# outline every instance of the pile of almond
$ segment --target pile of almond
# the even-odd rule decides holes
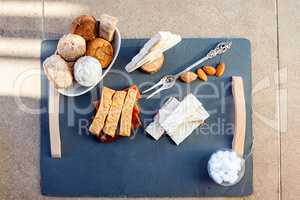
[[[215,67],[209,65],[203,66],[205,67],[200,68],[197,70],[197,74],[193,72],[187,72],[181,75],[180,77],[182,81],[186,83],[190,83],[196,80],[197,78],[197,76],[200,80],[207,81],[208,77],[206,76],[215,76],[220,77],[224,74],[225,68],[225,63],[221,62]]]

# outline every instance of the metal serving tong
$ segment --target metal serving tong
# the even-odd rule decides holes
[[[209,51],[207,55],[194,63],[188,67],[184,70],[174,75],[166,75],[158,82],[154,85],[148,89],[142,92],[142,94],[144,94],[158,87],[158,86],[162,86],[161,87],[148,96],[146,99],[148,99],[152,97],[162,91],[170,88],[174,86],[176,82],[176,81],[182,74],[191,70],[195,67],[204,62],[207,60],[208,60],[224,53],[229,49],[231,48],[232,42],[230,41],[223,41],[225,42],[220,42],[215,48]]]

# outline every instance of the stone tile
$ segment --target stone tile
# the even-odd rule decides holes
[[[39,190],[39,127],[38,123],[39,119],[39,115],[32,115],[21,111],[15,101],[15,97],[9,96],[1,96],[0,99],[1,106],[0,111],[1,111],[0,140],[0,154],[1,158],[0,163],[1,167],[0,172],[1,176],[0,185],[0,199],[36,199],[35,197]],[[32,109],[38,109],[39,105],[39,99],[20,97],[23,104]]]
[[[224,1],[187,1],[171,0],[158,2],[149,0],[137,1],[122,0],[114,1],[104,0],[100,3],[92,0],[76,1],[55,1],[45,0],[44,38],[56,38],[68,31],[68,27],[73,17],[77,15],[86,13],[98,16],[104,12],[117,16],[120,20],[119,27],[124,38],[149,37],[159,30],[169,30],[180,34],[185,37],[214,37],[225,36],[246,37],[251,40],[252,48],[253,86],[255,90],[253,94],[253,128],[255,140],[254,151],[254,194],[246,199],[277,199],[279,195],[279,143],[278,126],[278,107],[276,90],[279,76],[273,75],[277,73],[276,15],[275,0],[257,1],[238,1],[234,0]],[[29,199],[49,199],[40,195],[39,184],[39,120],[37,115],[25,113],[19,109],[14,109],[17,105],[14,101],[14,93],[8,94],[9,90],[3,89],[6,97],[1,98],[1,110],[4,114],[1,119],[0,128],[0,154],[3,159],[1,164],[0,173],[5,175],[0,181],[0,199],[14,199],[18,198]],[[33,66],[40,67],[34,53],[28,58],[16,59],[8,55],[1,62],[8,66],[23,66],[15,72],[11,70],[11,74],[17,73]],[[38,94],[29,91],[30,79],[21,91],[24,104],[31,108],[35,108],[38,104]],[[4,27],[3,31],[6,37],[13,35],[20,37],[40,37],[29,32],[36,31],[25,26],[24,31],[29,30],[28,36],[17,29]],[[12,83],[3,76],[4,83],[10,87]],[[38,86],[34,86],[34,90],[38,90]],[[17,35],[14,30],[19,31]],[[16,54],[21,54],[18,50]]]
[[[43,3],[42,5],[42,0],[38,0],[34,1],[1,1],[0,14],[0,37],[9,37],[32,38],[42,38],[42,19],[43,15],[42,9]]]
[[[40,104],[39,98],[40,94],[40,50],[43,26],[42,25],[42,1],[1,1],[0,12],[0,110],[0,158],[0,199],[36,199],[39,194],[39,115],[35,115],[24,112],[24,108],[37,109]],[[35,76],[29,76],[29,72],[34,72]],[[20,81],[23,76],[24,81]],[[15,84],[19,81],[20,84]]]
[[[40,63],[39,58],[32,59],[20,58],[0,58],[0,110],[1,114],[0,119],[0,170],[0,199],[36,199],[39,189],[39,140],[40,136],[39,121],[39,115],[35,114],[30,114],[25,110],[34,110],[39,109],[40,103],[39,97],[40,95]],[[35,72],[30,74],[27,72]]]
[[[281,121],[287,121],[287,132],[283,124],[281,137],[282,143],[282,149],[281,158],[282,162],[281,166],[282,182],[282,199],[296,200],[300,195],[299,187],[300,183],[300,169],[297,161],[300,159],[300,137],[299,133],[300,125],[300,120],[299,116],[300,108],[299,104],[300,100],[300,96],[299,92],[300,88],[299,82],[300,72],[300,54],[299,50],[300,42],[299,34],[300,28],[300,17],[299,12],[300,6],[300,2],[296,0],[289,0],[285,1],[279,0],[278,8],[279,30],[279,45],[280,65],[280,69],[288,75],[285,77],[281,75],[281,88],[282,90],[281,94],[282,98],[281,105]]]
[[[68,33],[70,24],[75,16],[83,14],[87,14],[90,13],[89,7],[89,3],[85,1],[81,1],[77,0],[73,1],[63,1],[57,0],[55,1],[51,0],[47,1],[48,0],[44,1],[44,25],[45,29],[44,34],[44,39],[56,39],[58,38],[65,33]]]

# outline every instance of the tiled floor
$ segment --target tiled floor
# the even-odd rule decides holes
[[[74,16],[85,13],[97,16],[104,12],[119,17],[119,27],[124,38],[149,37],[158,30],[169,30],[185,37],[209,37],[228,36],[245,37],[250,39],[252,45],[253,107],[253,124],[255,141],[254,152],[254,194],[246,199],[297,199],[300,194],[300,168],[297,164],[300,157],[300,136],[298,132],[300,121],[297,114],[300,109],[299,105],[300,97],[299,89],[300,71],[300,52],[297,47],[300,43],[299,35],[300,31],[300,0],[253,0],[249,1],[235,0],[209,0],[199,1],[187,0],[183,1],[177,0],[154,1],[146,0],[109,0],[95,1],[91,0],[75,1],[32,0],[26,1],[1,1],[0,6],[0,109],[0,199],[48,199],[40,195],[39,182],[39,114],[29,114],[24,112],[24,108],[34,109],[39,107],[40,87],[39,83],[40,65],[40,47],[42,39],[56,38],[68,31],[68,25]],[[16,83],[26,77],[21,86]],[[21,95],[21,102],[15,97]]]

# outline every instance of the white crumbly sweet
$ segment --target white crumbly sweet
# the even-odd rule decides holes
[[[167,133],[178,146],[181,142],[182,142],[205,120],[209,117],[209,116],[208,112],[204,109],[201,103],[193,94],[188,94],[184,99],[179,105],[167,118],[167,119],[162,122],[161,125]]]
[[[150,135],[157,140],[166,132],[177,145],[178,145],[186,139],[203,121],[209,117],[209,115],[202,105],[194,95],[188,94],[181,103],[176,98],[172,97],[165,103],[154,118],[154,121],[146,127],[146,132]]]
[[[88,87],[95,85],[99,81],[102,74],[102,70],[100,62],[96,59],[92,57],[88,56],[84,56],[84,57],[79,58],[74,65],[74,73],[75,79],[79,84],[83,86]]]
[[[208,169],[212,177],[217,183],[221,184],[225,182],[226,183],[233,184],[237,182],[239,178],[239,174],[242,169],[243,162],[244,162],[235,152],[231,151],[224,150],[220,150],[212,155],[208,163]]]
[[[67,62],[58,55],[52,55],[45,60],[43,64],[44,70],[46,75],[49,80],[49,81],[53,82],[56,88],[65,89],[71,86],[73,82],[73,78],[72,71],[69,69],[68,64]]]
[[[176,130],[170,134],[168,134],[173,141],[174,141],[176,145],[178,145],[184,141],[188,136],[192,134],[192,133],[197,127],[201,125],[202,121],[190,121],[192,122],[186,121],[188,122],[184,122],[179,126],[178,126]]]
[[[155,116],[153,122],[148,125],[145,130],[150,135],[156,140],[157,140],[164,134],[165,130],[161,127],[160,123],[162,123],[167,117],[179,104],[180,103],[176,98],[172,97],[168,99],[160,109],[158,113]]]
[[[180,104],[168,117],[161,125],[166,130],[169,135],[172,135],[176,130],[181,123],[188,121],[202,121],[208,118],[210,116],[207,112],[202,106],[201,102],[192,94],[188,94],[183,100]]]
[[[127,72],[131,72],[142,66],[142,64],[138,65],[136,64],[149,54],[151,49],[154,45],[159,44],[159,45],[158,49],[162,50],[159,53],[155,52],[152,53],[156,55],[153,57],[152,55],[152,60],[154,60],[158,55],[161,56],[161,53],[176,45],[177,43],[181,41],[181,37],[178,35],[173,34],[170,32],[165,32],[161,31],[156,34],[149,40],[146,43],[136,56],[133,57],[131,61],[127,64],[125,68]]]

